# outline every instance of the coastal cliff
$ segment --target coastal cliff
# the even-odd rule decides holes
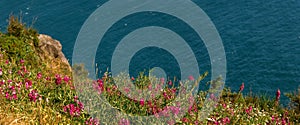
[[[57,40],[47,35],[43,34],[39,34],[38,38],[39,40],[38,51],[39,49],[38,53],[39,57],[44,61],[48,62],[50,65],[52,69],[57,69],[64,68],[71,72],[71,67],[63,52],[62,51],[62,47],[61,43]]]

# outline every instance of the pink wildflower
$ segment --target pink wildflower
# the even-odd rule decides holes
[[[276,93],[276,101],[278,102],[280,98],[280,95],[281,93],[279,88]]]
[[[68,112],[72,117],[76,116],[80,116],[81,112],[82,109],[83,111],[83,108],[79,106],[80,107],[78,107],[73,104],[70,104],[63,107],[64,112]]]
[[[92,118],[87,119],[85,122],[86,125],[99,125],[99,120],[97,119],[95,119],[91,117]]]
[[[244,111],[249,115],[252,111],[252,106],[249,107],[249,108]]]
[[[193,76],[191,74],[189,77],[189,80],[194,81],[195,80]]]
[[[39,96],[38,92],[36,91],[38,90],[33,90],[28,94],[30,101],[36,102],[36,100]]]
[[[184,123],[188,123],[188,119],[184,117],[185,118],[183,118],[180,120]]]
[[[28,89],[32,87],[32,81],[26,79],[25,81],[25,85],[26,89]]]
[[[62,82],[62,77],[61,79],[60,75],[56,75],[55,78],[56,76],[55,80],[56,79],[55,81],[56,85],[60,85]]]
[[[41,79],[42,77],[42,73],[38,73],[37,75],[37,79]]]
[[[65,76],[63,80],[67,83],[72,79],[67,76]]]
[[[240,87],[239,92],[243,91],[244,89],[244,83],[242,83],[242,85]]]
[[[161,78],[160,81],[162,84],[165,83],[165,79],[163,78]]]
[[[141,99],[140,101],[140,105],[143,106],[144,106],[145,102],[144,103],[144,99]]]
[[[119,121],[119,125],[130,125],[130,121],[126,119],[122,118],[124,119],[122,119]]]
[[[17,94],[13,94],[12,98],[15,100],[17,100],[18,99]]]
[[[8,99],[10,99],[10,96],[8,92],[5,93],[5,98]]]
[[[0,68],[0,76],[4,75],[3,74],[2,68]]]
[[[230,123],[230,119],[227,117],[226,117],[222,119],[223,124],[229,124]]]
[[[172,82],[172,81],[169,81],[168,83],[171,87],[173,83]]]
[[[25,61],[21,59],[20,62],[22,64],[24,64]]]

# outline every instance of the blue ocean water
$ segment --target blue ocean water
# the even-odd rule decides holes
[[[227,64],[227,74],[226,85],[234,90],[238,90],[241,83],[245,82],[245,88],[246,94],[250,89],[255,93],[266,93],[273,96],[279,87],[282,93],[294,91],[300,84],[300,47],[300,0],[254,0],[250,1],[242,0],[233,0],[229,1],[221,0],[216,1],[206,0],[193,1],[204,10],[214,23],[222,38],[226,54]],[[29,23],[36,19],[34,26],[40,33],[47,34],[60,41],[63,46],[63,51],[68,59],[72,60],[73,47],[81,27],[90,14],[103,4],[105,0],[88,0],[76,1],[62,0],[58,1],[38,0],[20,0],[16,1],[0,0],[0,30],[4,32],[7,25],[7,19],[11,13],[17,14],[21,12],[23,16],[23,21]],[[169,19],[170,22],[176,22],[177,20],[165,16],[154,18],[146,13],[129,17],[126,21],[131,21],[135,18],[141,18],[146,22],[151,23],[155,23],[154,19],[161,21]],[[206,70],[210,70],[210,63],[207,52],[201,51],[202,68]],[[118,35],[118,26],[111,30],[112,36]],[[175,23],[168,23],[168,27],[181,28]],[[100,55],[95,59],[100,62],[106,58]],[[181,33],[192,37],[193,35],[183,30]],[[132,29],[140,25],[130,25],[132,22],[127,26]],[[134,62],[138,63],[140,58],[136,58]],[[115,38],[106,37],[108,41]],[[203,47],[205,46],[196,44],[195,46]],[[108,51],[111,46],[107,46]]]

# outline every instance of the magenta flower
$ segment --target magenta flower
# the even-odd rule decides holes
[[[249,115],[252,111],[252,106],[249,107],[249,108],[244,111]]]
[[[130,89],[128,87],[124,87],[124,92],[125,90],[126,94],[130,92]]]
[[[51,79],[48,75],[45,79],[48,81],[51,80]]]
[[[12,83],[12,80],[7,80],[7,81],[9,84]]]
[[[130,121],[127,119],[123,119],[125,118],[121,119],[119,122],[119,125],[130,125]]]
[[[172,82],[172,81],[169,81],[168,83],[171,87],[173,83]]]
[[[97,119],[95,119],[91,117],[92,118],[87,119],[85,122],[86,125],[99,125],[99,120]]]
[[[13,94],[12,99],[17,100],[18,99],[17,94]]]
[[[80,116],[81,112],[82,109],[83,111],[83,107],[81,108],[82,107],[77,107],[73,104],[70,104],[63,107],[64,112],[68,112],[72,117],[75,116]]]
[[[42,77],[42,73],[38,73],[37,75],[37,79],[41,79]]]
[[[172,112],[174,115],[178,115],[180,111],[180,107],[175,106],[171,106],[169,107]]]
[[[134,81],[136,79],[133,77],[131,77],[131,80]]]
[[[184,117],[185,118],[183,118],[180,120],[184,123],[188,123],[188,119]]]
[[[0,76],[4,75],[3,74],[2,68],[0,68]]]
[[[166,81],[165,80],[164,78],[161,78],[160,81],[162,84]]]
[[[20,61],[21,64],[24,64],[25,61],[22,59]]]
[[[189,76],[189,80],[194,81],[195,80],[193,76],[191,76],[193,75]]]
[[[175,121],[171,119],[170,121],[169,119],[168,123],[167,121],[168,125],[174,125],[175,123]]]
[[[32,81],[26,79],[25,81],[25,85],[26,89],[28,89],[32,87]]]
[[[38,94],[37,90],[33,90],[28,94],[30,101],[36,102],[36,99],[39,98],[39,94]]]
[[[242,83],[242,85],[240,87],[239,92],[243,91],[244,89],[244,83]]]
[[[140,105],[143,106],[144,106],[145,102],[144,103],[144,99],[141,99],[140,101]]]
[[[5,83],[5,81],[3,80],[0,81],[0,86],[4,85]]]
[[[8,99],[10,99],[10,95],[7,91],[5,94],[5,98]]]
[[[4,62],[7,64],[9,64],[9,60],[8,59]]]
[[[280,89],[278,89],[276,93],[276,101],[279,101],[281,92],[280,93]]]
[[[67,83],[72,79],[67,76],[65,76],[63,80]]]
[[[226,117],[222,119],[223,124],[229,124],[230,123],[230,119],[227,117]]]
[[[56,85],[60,85],[62,82],[62,77],[61,79],[60,75],[56,75],[55,78],[56,80],[55,81]]]

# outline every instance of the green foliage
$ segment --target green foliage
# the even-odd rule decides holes
[[[0,35],[0,50],[3,54],[4,58],[9,60],[13,62],[22,60],[26,60],[26,64],[31,65],[41,65],[40,60],[37,54],[36,53],[36,46],[38,46],[38,35],[37,31],[31,28],[27,28],[25,24],[22,23],[20,18],[12,16],[11,16],[9,20],[9,24],[7,29],[7,33],[5,34]]]

